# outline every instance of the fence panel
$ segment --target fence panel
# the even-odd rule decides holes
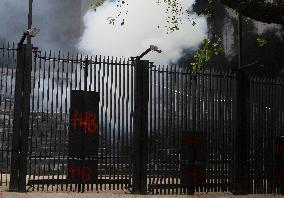
[[[132,154],[133,110],[133,65],[131,61],[127,60],[122,60],[106,57],[91,57],[88,59],[78,54],[74,56],[70,54],[64,55],[59,52],[56,56],[54,53],[39,53],[34,56],[34,62],[32,72],[32,82],[30,127],[28,165],[28,184],[31,189],[42,190],[66,190],[70,191],[99,190],[117,190],[127,188],[130,184],[130,180],[132,176],[132,163],[131,158]],[[70,103],[70,90],[83,90],[99,92],[99,127],[98,131],[99,135],[99,151],[96,157],[86,157],[85,160],[97,160],[98,164],[98,176],[96,184],[71,184],[67,178],[68,172],[68,160],[72,158],[68,154],[68,133],[70,133],[69,113]],[[88,76],[85,80],[85,71],[87,71]]]
[[[234,143],[232,125],[232,84],[234,79],[231,74],[227,72],[205,71],[198,73],[185,70],[177,66],[160,66],[152,68],[150,76],[149,131],[149,152],[148,165],[149,189],[153,194],[173,193],[177,194],[210,191],[227,191],[232,182],[233,144]],[[187,144],[191,145],[185,150],[182,148]],[[186,151],[192,153],[187,155]],[[191,187],[186,187],[189,183]]]
[[[133,62],[129,60],[97,56],[93,57],[49,52],[35,52],[33,58],[33,67],[31,72],[30,123],[30,133],[28,139],[28,167],[27,184],[30,190],[76,191],[93,190],[102,191],[107,190],[122,190],[129,189],[133,175],[133,131],[135,72]],[[148,154],[147,173],[148,191],[153,194],[185,194],[197,192],[219,192],[232,190],[235,149],[239,147],[235,144],[234,113],[233,105],[235,101],[234,94],[235,78],[231,72],[224,71],[204,70],[198,72],[190,71],[180,66],[158,66],[150,65],[149,80],[148,129]],[[279,80],[250,76],[250,97],[248,101],[249,122],[249,193],[260,194],[282,193],[277,181],[284,178],[284,172],[278,164],[276,154],[283,151],[281,145],[276,138],[283,136],[284,120],[284,96],[283,81]],[[98,175],[94,183],[70,183],[67,177],[69,171],[68,160],[72,159],[79,160],[69,156],[68,150],[70,127],[70,96],[71,90],[83,90],[99,92],[99,106],[98,155],[94,157],[86,157],[85,160],[97,160],[98,170]],[[0,185],[8,186],[10,178],[14,100],[16,65],[16,48],[13,43],[0,47],[0,159]]]
[[[0,186],[8,186],[10,179],[10,165],[12,149],[12,133],[13,121],[14,99],[15,80],[16,68],[16,47],[14,43],[5,45],[3,44],[0,48],[0,95],[0,151]]]
[[[284,135],[283,128],[283,122],[284,124],[283,115],[284,114],[283,103],[284,95],[283,82],[266,78],[252,77],[250,81],[250,89],[251,95],[250,100],[249,111],[251,112],[250,117],[250,156],[249,161],[250,167],[250,193],[259,194],[259,193],[263,194],[280,193],[280,189],[276,185],[277,174],[276,170],[277,166],[275,160],[276,137],[282,136]]]

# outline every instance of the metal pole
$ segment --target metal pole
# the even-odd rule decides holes
[[[32,15],[33,9],[32,8],[33,0],[29,0],[29,5],[28,20],[28,29],[31,29],[32,27],[32,21],[33,13]],[[29,34],[27,37],[27,44],[31,44],[31,37]]]
[[[143,195],[147,194],[147,161],[148,147],[147,149],[148,141],[147,133],[148,119],[148,111],[149,89],[149,61],[141,60],[138,58],[135,62],[135,79],[134,102],[134,132],[133,136],[134,142],[133,169],[133,193],[136,194],[143,194]]]
[[[241,68],[243,63],[243,39],[242,35],[243,29],[243,18],[241,13],[239,13],[238,16],[238,29],[239,45],[239,61],[238,68]]]
[[[84,91],[87,92],[87,85],[88,71],[88,66],[89,62],[88,57],[86,57],[84,63],[85,61],[85,63],[84,67],[85,65],[84,70]]]
[[[248,124],[249,126],[248,117],[248,108],[247,103],[249,96],[249,85],[246,73],[242,68],[243,62],[243,24],[242,15],[239,13],[238,35],[239,39],[239,62],[235,69],[236,73],[235,101],[234,109],[235,121],[234,125],[235,131],[235,159],[234,176],[235,190],[234,194],[240,195],[241,194],[248,194],[249,177],[248,176],[249,172],[248,159],[248,141],[249,135]]]

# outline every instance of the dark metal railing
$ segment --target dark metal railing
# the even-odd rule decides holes
[[[133,141],[134,130],[135,64],[132,60],[98,56],[90,57],[77,54],[67,54],[48,52],[35,52],[33,56],[33,63],[31,73],[31,87],[27,166],[27,179],[30,189],[41,190],[65,190],[72,191],[80,189],[91,190],[116,190],[128,188],[133,184],[133,164],[137,157],[134,152],[135,145]],[[149,90],[147,138],[143,140],[148,147],[146,168],[147,188],[152,193],[182,194],[191,191],[183,186],[182,171],[185,165],[194,163],[185,158],[183,147],[184,136],[193,133],[200,137],[205,150],[195,151],[200,155],[194,164],[204,168],[205,182],[193,190],[198,192],[219,191],[231,191],[234,183],[235,153],[238,148],[236,144],[236,132],[234,126],[235,116],[234,112],[236,76],[234,72],[205,69],[197,72],[177,66],[156,66],[149,62]],[[284,121],[284,96],[283,81],[254,76],[249,76],[249,90],[250,94],[247,112],[249,116],[249,143],[248,153],[249,185],[250,193],[280,193],[275,183],[274,138],[283,135]],[[85,184],[83,188],[76,184],[71,184],[67,182],[68,147],[70,90],[85,90],[99,92],[100,97],[99,110],[99,147],[98,154],[94,159],[98,161],[98,182],[94,184]],[[11,167],[12,137],[16,64],[16,49],[14,44],[0,47],[0,102],[0,185],[8,185]]]

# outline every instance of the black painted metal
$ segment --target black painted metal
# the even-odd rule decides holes
[[[233,72],[226,71],[204,70],[198,72],[189,70],[178,66],[156,66],[146,61],[144,67],[149,69],[149,74],[138,73],[139,78],[134,78],[137,67],[132,60],[122,60],[109,57],[88,57],[88,68],[85,56],[47,52],[38,53],[33,55],[33,63],[31,73],[31,86],[27,165],[27,184],[33,187],[28,190],[80,191],[85,190],[125,190],[135,183],[139,188],[137,193],[166,194],[185,194],[201,192],[224,191],[235,191],[234,178],[237,163],[235,154],[241,153],[235,126],[236,78]],[[274,156],[277,143],[276,137],[283,136],[284,120],[284,81],[254,76],[248,76],[248,83],[247,90],[251,99],[242,102],[247,108],[246,127],[250,134],[244,138],[248,140],[246,156],[248,171],[248,187],[249,193],[259,193],[268,194],[281,192],[277,181],[277,161]],[[68,136],[70,129],[69,124],[70,90],[85,90],[99,92],[100,98],[99,108],[98,149],[98,156],[90,159],[98,160],[98,177],[96,181],[88,182],[81,184],[67,180],[68,166]],[[1,185],[14,185],[17,191],[19,177],[11,167],[11,155],[19,147],[12,148],[12,134],[14,105],[16,50],[14,45],[0,47],[0,87],[1,99],[0,136],[0,179]],[[184,133],[190,134],[196,132],[205,146],[204,158],[197,157],[197,160],[187,160],[183,157],[184,153],[182,143]],[[201,183],[193,184],[192,176],[198,177],[197,171],[189,174],[189,187],[183,178],[182,171],[184,163],[199,165],[205,170],[205,180]],[[135,83],[140,78],[143,93],[149,88],[149,104],[146,99],[137,97],[135,93]],[[136,102],[140,102],[140,121],[135,117],[137,110]],[[141,156],[135,155],[134,148],[140,148],[144,147],[149,149],[142,149]],[[140,128],[144,137],[137,136],[133,126]],[[144,82],[144,77],[149,79],[149,87]],[[133,171],[138,181],[134,181]],[[197,139],[190,137],[190,142]],[[137,159],[142,163],[137,165]],[[19,169],[17,164],[13,168]],[[21,169],[26,169],[21,164]],[[202,151],[196,151],[194,155]]]
[[[15,101],[14,116],[12,148],[11,171],[11,177],[10,190],[14,191],[25,192],[26,190],[27,161],[28,149],[29,122],[30,108],[31,79],[32,57],[32,45],[24,45],[18,48],[17,63],[17,67],[15,91]]]
[[[145,61],[138,59],[133,61],[135,61],[135,86],[134,93],[135,97],[134,106],[134,126],[133,141],[134,145],[133,149],[133,160],[134,158],[133,167],[133,194],[147,194],[147,173],[148,137],[148,115],[149,79],[149,61]]]

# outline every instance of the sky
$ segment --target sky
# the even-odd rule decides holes
[[[75,48],[80,31],[79,25],[81,13],[76,13],[75,11],[78,1],[70,0],[65,1],[59,0],[33,0],[33,27],[39,28],[42,31],[33,39],[33,43],[44,50],[72,50]],[[23,32],[27,29],[28,7],[28,0],[0,0],[0,43],[13,42],[19,42]],[[77,16],[78,21],[74,20]],[[75,31],[79,30],[77,34]]]

